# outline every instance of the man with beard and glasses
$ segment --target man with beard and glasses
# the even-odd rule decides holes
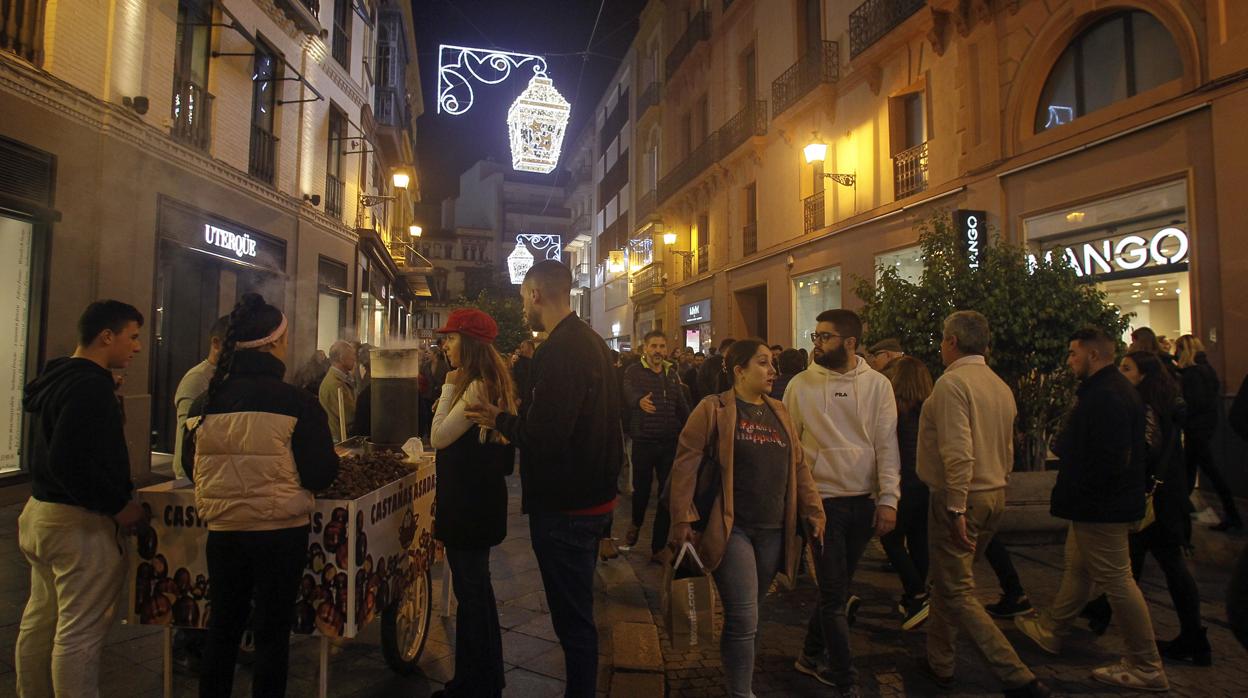
[[[793,377],[783,397],[805,450],[824,507],[827,523],[822,541],[816,541],[819,604],[810,621],[803,650],[795,665],[797,669],[836,689],[837,695],[858,696],[849,640],[849,627],[858,599],[848,594],[855,568],[872,535],[885,535],[894,528],[900,491],[900,457],[896,432],[897,412],[891,382],[856,355],[863,328],[861,320],[853,311],[836,309],[820,313],[812,337],[817,351],[815,364]]]
[[[570,305],[571,273],[561,262],[547,260],[535,264],[526,275],[521,290],[526,321],[535,332],[549,331],[548,339],[538,347],[532,359],[529,396],[517,414],[505,413],[500,405],[471,404],[465,414],[477,424],[495,429],[520,450],[523,511],[529,516],[531,542],[539,567],[554,629],[564,650],[567,682],[566,697],[593,697],[597,688],[598,634],[593,615],[593,581],[600,537],[607,535],[608,519],[616,504],[616,483],[624,456],[620,420],[620,386],[609,350],[602,338],[572,312]]]

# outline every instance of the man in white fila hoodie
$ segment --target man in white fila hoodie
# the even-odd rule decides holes
[[[821,496],[828,522],[822,542],[815,541],[820,604],[810,621],[803,650],[795,668],[836,689],[840,696],[858,696],[849,640],[849,621],[846,607],[854,570],[871,537],[888,533],[895,525],[900,488],[900,462],[896,431],[897,421],[896,404],[890,381],[855,354],[862,334],[862,322],[855,312],[837,309],[820,313],[812,338],[818,357],[815,363],[792,379],[783,395]]]

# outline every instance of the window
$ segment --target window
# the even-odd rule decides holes
[[[708,214],[702,213],[697,218],[697,239],[698,243],[697,252],[697,268],[699,274],[707,272],[709,268],[710,257],[709,248],[710,239],[709,218]]]
[[[253,101],[249,161],[249,175],[267,183],[273,183],[275,172],[275,148],[277,139],[275,133],[278,88],[281,84],[281,59],[264,42],[256,44],[252,78],[253,86]]]
[[[386,12],[378,25],[375,98],[377,120],[383,124],[393,126],[402,126],[406,119],[406,96],[403,77],[405,58],[402,40],[403,36],[398,14]]]
[[[175,57],[172,104],[172,137],[197,148],[208,150],[210,137],[210,108],[212,96],[207,92],[211,39],[212,6],[210,0],[178,0],[178,23],[175,35]]]
[[[343,213],[343,200],[345,196],[345,183],[343,179],[342,154],[343,144],[346,138],[346,115],[335,106],[331,105],[329,110],[326,170],[326,212],[338,216]]]
[[[793,277],[792,282],[793,286],[794,310],[793,324],[794,330],[793,347],[811,347],[810,334],[814,331],[817,323],[815,319],[822,311],[841,308],[841,271],[838,266],[812,273]]]
[[[347,304],[351,294],[346,290],[347,282],[347,265],[321,256],[318,261],[318,299],[317,348],[327,352],[335,341],[346,338],[345,333],[347,321]]]
[[[927,140],[928,132],[925,82],[921,87],[889,99],[890,123],[890,138],[894,168],[894,196],[899,200],[925,190],[927,186],[928,154]]]
[[[334,0],[334,8],[332,36],[332,56],[343,67],[350,71],[352,18],[352,8],[353,0]]]
[[[751,183],[745,189],[744,205],[745,223],[743,234],[743,255],[747,256],[757,252],[757,192],[756,183]]]
[[[1172,37],[1155,17],[1143,11],[1129,11],[1115,14],[1092,25],[1075,38],[1056,62],[1045,84],[1035,116],[1035,131],[1039,132],[1062,125],[1112,104],[1179,78],[1182,73],[1182,62]]]
[[[742,56],[741,61],[741,96],[743,109],[751,107],[758,98],[757,87],[756,52],[752,43]]]
[[[875,261],[877,282],[884,269],[889,268],[894,269],[901,279],[917,284],[920,280],[924,269],[924,264],[921,246],[914,246],[875,256]]]
[[[0,306],[0,324],[3,340],[0,344],[0,355],[4,373],[3,392],[5,405],[19,405],[27,376],[29,328],[32,314],[31,280],[38,275],[34,270],[33,246],[35,241],[35,228],[29,221],[0,215],[0,279],[4,280],[5,303]],[[6,409],[0,417],[0,475],[21,469],[24,416],[22,409]],[[13,162],[6,159],[6,165]]]

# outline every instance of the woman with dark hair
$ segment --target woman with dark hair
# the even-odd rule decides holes
[[[774,382],[770,395],[777,400],[782,400],[789,381],[796,375],[806,368],[804,359],[801,352],[796,349],[786,349],[781,351],[777,363],[778,375]]]
[[[1195,486],[1198,471],[1211,483],[1221,501],[1223,509],[1222,522],[1211,527],[1218,532],[1244,528],[1238,511],[1233,494],[1214,459],[1213,442],[1219,419],[1221,394],[1219,378],[1207,359],[1202,341],[1194,336],[1186,333],[1176,341],[1177,363],[1184,400],[1187,404],[1187,416],[1183,429],[1187,474],[1187,489],[1189,496]]]
[[[881,544],[902,582],[904,592],[897,609],[903,617],[902,630],[911,630],[920,626],[927,618],[930,611],[926,583],[929,563],[927,529],[929,502],[929,488],[917,477],[916,466],[919,419],[923,404],[933,391],[933,379],[925,364],[914,356],[905,355],[895,359],[886,366],[884,374],[892,384],[897,407],[898,421],[897,431],[900,460],[901,493],[896,528],[881,538]]]
[[[184,466],[195,487],[196,511],[208,525],[206,555],[211,582],[209,596],[212,612],[200,679],[200,697],[230,696],[239,643],[251,615],[255,641],[253,695],[283,696],[286,688],[293,609],[306,557],[314,492],[331,485],[339,467],[328,427],[328,418],[315,396],[283,381],[288,342],[287,317],[257,294],[244,294],[231,313],[225,341],[207,392],[192,404],[184,447]]]
[[[776,573],[782,571],[793,581],[803,545],[803,533],[821,541],[826,517],[798,437],[784,404],[768,396],[775,376],[769,348],[762,340],[735,341],[723,356],[723,366],[732,378],[732,389],[706,398],[694,409],[681,434],[670,478],[671,543],[677,547],[694,540],[700,562],[713,573],[724,610],[721,653],[730,696],[751,697],[759,604]],[[699,511],[695,505],[697,485],[713,480],[719,483],[708,511]],[[707,454],[712,458],[705,467],[718,468],[718,478],[699,477],[699,466]],[[695,540],[694,523],[705,529]]]
[[[468,404],[482,403],[502,406],[505,411],[516,412],[518,405],[516,389],[507,362],[492,345],[499,331],[493,318],[480,310],[464,308],[453,311],[439,333],[445,336],[443,347],[452,370],[447,373],[432,421],[429,441],[436,450],[437,477],[435,538],[444,543],[458,605],[456,614],[455,675],[436,696],[500,697],[505,683],[499,618],[489,570],[490,548],[501,543],[506,534],[507,502],[506,476],[512,471],[515,450],[497,431],[477,426],[464,415]]]

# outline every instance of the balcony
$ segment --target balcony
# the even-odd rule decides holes
[[[337,217],[341,217],[343,210],[343,202],[345,198],[345,182],[339,179],[335,176],[327,173],[326,178],[325,207],[326,212],[331,215]]]
[[[895,199],[899,200],[923,191],[927,188],[928,180],[928,142],[919,145],[903,151],[893,156],[894,172]]]
[[[671,171],[660,180],[657,190],[659,202],[664,202],[681,189],[717,160],[719,153],[719,131],[712,133],[691,153]]]
[[[204,88],[189,80],[178,80],[173,98],[172,115],[172,129],[171,134],[175,139],[198,149],[205,150],[209,148],[211,133],[211,107],[213,96]]]
[[[825,216],[824,199],[824,191],[819,191],[803,200],[804,233],[809,234],[824,227]]]
[[[710,257],[709,248],[709,244],[703,244],[698,247],[697,252],[697,269],[699,274],[706,273],[709,269]]]
[[[636,302],[643,302],[652,300],[662,297],[665,292],[663,266],[661,262],[655,262],[637,271],[632,277],[630,299]]]
[[[774,119],[822,84],[835,84],[839,79],[839,44],[834,41],[822,41],[820,47],[809,52],[781,74],[772,84],[772,118]]]
[[[376,101],[375,118],[379,125],[400,128],[409,127],[408,109],[406,98],[397,87],[383,87],[379,85],[376,89]]]
[[[275,166],[275,153],[277,137],[259,126],[252,124],[249,157],[249,174],[260,181],[271,184],[274,182]]]
[[[636,200],[634,211],[635,217],[638,227],[642,226],[646,221],[647,217],[653,213],[657,207],[657,194],[655,190],[648,191]]]
[[[743,228],[743,256],[748,256],[756,253],[758,248],[757,233],[757,222],[753,222],[745,225]]]
[[[277,0],[276,4],[288,18],[296,24],[300,31],[315,36],[320,34],[321,26],[319,22],[320,0]]]
[[[720,152],[720,159],[726,158],[739,146],[750,138],[757,136],[765,136],[767,132],[767,102],[763,100],[757,100],[747,104],[744,108],[731,118],[719,131]]]
[[[849,35],[850,39],[850,55],[851,59],[857,56],[926,5],[926,0],[867,0],[850,13]]]
[[[675,44],[666,58],[665,65],[666,77],[669,81],[699,42],[709,39],[711,21],[709,12],[702,10],[692,17],[683,35]]]
[[[652,82],[643,90],[638,98],[636,110],[638,120],[646,114],[650,107],[657,106],[660,102],[661,87],[658,81]]]

